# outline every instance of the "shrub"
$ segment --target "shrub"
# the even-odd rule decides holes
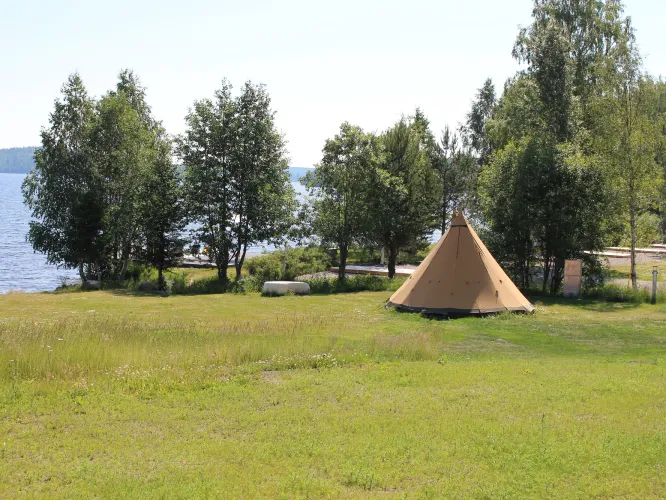
[[[357,275],[340,281],[335,278],[305,280],[309,285],[313,294],[327,294],[344,293],[366,291],[396,291],[404,282],[404,278],[400,277],[391,279],[382,276],[368,275]]]
[[[379,264],[381,255],[381,250],[368,247],[353,247],[349,249],[347,260],[347,265],[362,264]],[[339,262],[335,262],[335,266],[339,266]]]
[[[587,295],[588,297],[599,298],[603,298],[609,302],[642,303],[650,303],[652,296],[651,288],[639,287],[637,291],[628,286],[622,286],[614,284],[608,284],[595,290]],[[657,293],[657,303],[666,303],[666,292],[661,288]]]
[[[125,276],[125,280],[129,282],[135,282],[148,281],[153,273],[157,277],[157,273],[152,271],[154,270],[146,265],[135,262],[129,262],[127,270]]]
[[[272,253],[248,259],[247,266],[250,277],[263,285],[264,281],[282,280],[291,281],[297,276],[325,271],[331,267],[331,257],[325,250],[319,247],[304,247],[286,250],[276,251]]]

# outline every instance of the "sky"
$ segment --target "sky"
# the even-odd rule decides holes
[[[112,2],[57,0],[0,0],[0,148],[39,145],[39,129],[45,125],[61,86],[71,72],[78,71],[91,95],[98,97],[114,87],[120,69],[133,68],[147,88],[147,97],[155,115],[172,135],[184,132],[184,117],[195,100],[212,96],[224,76],[238,88],[247,80],[265,84],[271,96],[277,125],[286,137],[292,166],[311,166],[319,161],[324,141],[336,133],[344,120],[370,131],[384,131],[402,116],[411,114],[417,106],[424,111],[436,133],[462,121],[477,90],[489,76],[500,91],[505,81],[520,68],[510,55],[519,27],[529,25],[533,0],[402,0],[340,0],[327,2],[312,0],[261,1],[194,0],[119,0]],[[666,8],[665,0],[625,0],[626,13],[632,17],[647,71],[657,76],[666,74],[666,56],[662,31]]]

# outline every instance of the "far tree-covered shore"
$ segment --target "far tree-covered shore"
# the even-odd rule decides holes
[[[34,168],[34,154],[37,147],[17,147],[13,148],[8,148],[0,149],[0,173],[27,173]]]
[[[0,148],[0,173],[13,173],[26,174],[35,167],[34,157],[37,147],[33,146],[29,147]],[[290,178],[293,183],[303,178],[311,168],[309,167],[299,167],[291,166],[289,169]]]

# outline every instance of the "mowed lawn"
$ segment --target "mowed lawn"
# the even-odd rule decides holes
[[[666,282],[666,259],[661,259],[648,262],[637,263],[636,267],[637,279],[643,281],[647,281],[651,282],[653,278],[653,270],[655,266],[658,272],[657,280],[660,282]],[[616,265],[610,268],[608,275],[609,277],[617,279],[626,279],[628,286],[630,277],[631,269],[629,264],[623,265]]]
[[[12,294],[0,296],[0,498],[24,497],[99,498],[429,498],[452,497],[495,498],[658,498],[666,496],[666,307],[579,301],[538,301],[535,315],[437,321],[384,309],[389,293],[363,293],[328,296],[265,298],[258,295],[224,295],[152,297],[106,292],[55,294]]]

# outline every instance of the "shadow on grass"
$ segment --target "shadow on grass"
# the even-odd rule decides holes
[[[631,275],[627,272],[620,271],[616,269],[606,269],[606,279],[624,279],[629,280],[630,276]]]
[[[560,305],[574,307],[596,312],[614,312],[626,310],[632,310],[637,308],[642,304],[633,302],[621,302],[609,301],[603,298],[586,297],[584,298],[570,298],[541,295],[528,295],[527,298],[534,304],[538,302],[546,306]]]
[[[172,295],[155,292],[146,292],[131,288],[111,288],[109,289],[104,289],[103,291],[114,296],[123,297],[151,298],[161,297],[162,298],[167,298]]]

